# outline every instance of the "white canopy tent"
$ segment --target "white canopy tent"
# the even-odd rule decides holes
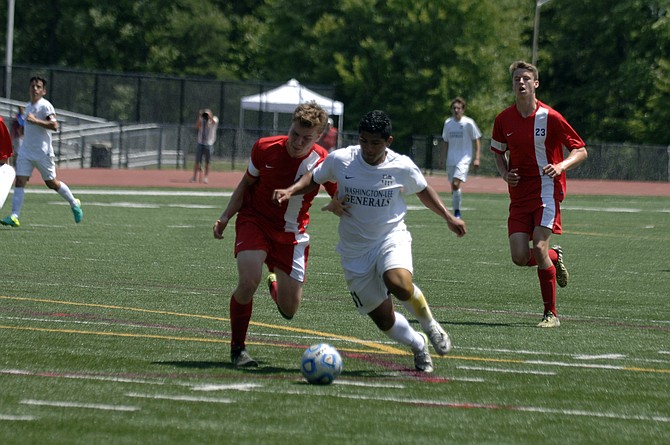
[[[276,132],[278,124],[278,113],[292,113],[299,104],[313,101],[321,106],[331,115],[338,116],[338,140],[342,132],[343,120],[343,111],[344,107],[343,103],[323,96],[303,86],[295,79],[291,79],[289,82],[274,89],[259,94],[242,97],[240,105],[240,128],[244,128],[244,114],[245,110],[261,112],[274,112],[273,129]]]

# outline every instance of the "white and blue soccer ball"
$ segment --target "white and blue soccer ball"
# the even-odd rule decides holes
[[[342,370],[343,364],[340,354],[333,346],[323,343],[310,346],[306,349],[302,355],[300,368],[303,375],[307,382],[311,384],[327,385],[333,382],[340,374]]]

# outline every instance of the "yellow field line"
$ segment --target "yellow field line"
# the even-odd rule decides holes
[[[57,300],[35,298],[4,296],[0,294],[0,299],[6,299],[10,300],[69,305],[74,306],[90,307],[147,313],[180,317],[196,318],[219,321],[230,321],[227,318],[195,314],[189,314],[176,312],[110,305],[89,303],[85,303]],[[317,336],[334,338],[358,344],[390,354],[405,355],[410,353],[394,347],[374,342],[367,341],[352,337],[294,327],[277,325],[251,321],[250,325],[291,332]]]
[[[207,338],[167,336],[162,335],[91,331],[64,329],[43,328],[0,325],[0,329],[73,334],[123,337],[181,341],[190,341],[210,343],[229,343],[229,340]],[[366,350],[343,348],[337,347],[342,351],[359,353],[405,355],[410,355],[409,352],[388,346],[355,338],[305,329],[274,325],[265,323],[251,322],[250,324],[263,327],[312,335],[335,338],[366,346],[372,349]],[[203,315],[192,314],[119,306],[88,303],[82,303],[57,300],[4,296],[0,295],[0,299],[49,303],[78,306],[95,307],[184,317],[208,319],[223,321],[230,321],[226,318]],[[502,359],[482,357],[448,355],[440,358],[456,360],[489,362],[494,363],[524,364],[528,361],[521,359]],[[623,366],[621,370],[634,372],[663,373],[670,374],[670,369],[664,369],[629,367]],[[246,342],[249,344],[267,346],[274,346],[285,347],[283,345],[261,342]]]

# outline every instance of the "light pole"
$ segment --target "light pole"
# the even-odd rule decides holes
[[[541,6],[549,2],[551,0],[536,0],[535,14],[534,23],[533,44],[532,49],[532,64],[536,65],[537,58],[538,44],[538,39],[540,19],[540,10]]]
[[[15,0],[8,0],[7,30],[6,43],[6,63],[5,94],[7,99],[11,99],[12,71],[13,42],[14,24],[14,18]]]

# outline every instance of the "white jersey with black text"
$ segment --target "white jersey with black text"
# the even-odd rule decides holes
[[[50,156],[54,156],[54,152],[52,144],[52,131],[35,124],[26,121],[24,131],[24,135],[21,148],[21,153],[30,157],[39,156],[44,154]],[[37,118],[41,120],[48,120],[49,116],[55,115],[55,110],[52,104],[48,100],[41,98],[35,103],[27,103],[25,107],[25,115],[32,114]]]
[[[339,229],[340,240],[337,249],[343,257],[357,257],[383,242],[396,230],[406,230],[404,219],[407,209],[403,196],[417,193],[427,188],[427,182],[416,164],[407,156],[396,153],[390,149],[386,149],[386,159],[379,165],[370,165],[362,158],[360,145],[335,150],[319,165],[313,170],[313,178],[315,182],[322,184],[329,181],[336,181],[338,185],[338,196],[341,200],[345,195],[350,216],[345,215],[340,218]]]
[[[456,165],[462,162],[469,164],[471,160],[473,151],[473,142],[477,139],[481,138],[481,133],[474,120],[466,116],[462,116],[459,122],[452,118],[445,120],[442,135],[443,140],[449,144],[447,154],[446,165]]]

